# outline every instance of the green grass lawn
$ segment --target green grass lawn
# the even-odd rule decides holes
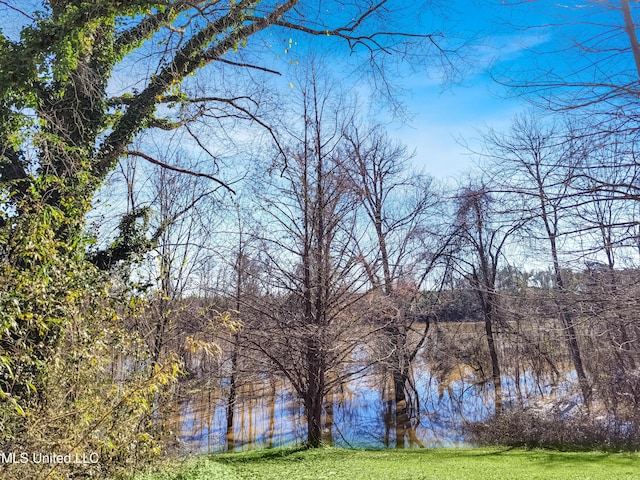
[[[455,480],[463,479],[482,480],[533,479],[548,480],[640,479],[640,455],[585,452],[562,452],[539,450],[504,449],[494,448],[470,449],[396,450],[380,450],[372,451],[323,448],[314,450],[290,449],[279,449],[230,454],[223,454],[189,459],[157,473],[149,473],[135,477],[136,480],[236,480],[253,479],[298,480],[346,479],[353,480],[390,480],[394,479]]]

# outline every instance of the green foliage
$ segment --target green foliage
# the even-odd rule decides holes
[[[239,479],[258,478],[266,480],[271,479],[338,479],[387,480],[391,479],[452,480],[464,479],[493,480],[535,479],[544,480],[598,480],[636,477],[640,459],[637,454],[622,455],[521,450],[489,449],[446,449],[399,451],[367,451],[324,448],[311,450],[289,449],[267,450],[217,456],[192,460],[183,465],[160,473],[141,475],[135,480],[168,480]]]
[[[103,270],[108,270],[114,268],[118,262],[130,263],[139,259],[141,255],[151,250],[154,246],[155,242],[146,236],[149,224],[150,209],[147,207],[143,207],[123,216],[119,225],[119,235],[107,249],[93,253],[90,257],[91,262]]]
[[[47,366],[55,359],[70,322],[82,317],[82,304],[91,289],[104,289],[107,280],[96,273],[91,260],[105,270],[120,262],[132,260],[154,246],[145,236],[149,211],[136,211],[122,219],[119,238],[100,256],[87,256],[88,241],[84,233],[85,218],[96,190],[137,133],[147,127],[156,105],[164,100],[164,94],[172,94],[174,103],[188,101],[178,88],[181,81],[209,61],[199,57],[217,39],[233,35],[243,22],[235,4],[214,11],[225,22],[205,21],[199,34],[185,44],[183,55],[176,55],[174,66],[146,79],[147,87],[111,103],[106,91],[112,70],[132,52],[191,7],[187,4],[132,0],[79,0],[67,1],[49,0],[42,11],[32,12],[33,22],[22,29],[19,39],[0,35],[0,281],[0,359],[0,391],[11,411],[19,413],[32,402],[40,402],[47,382]],[[222,55],[255,31],[249,29],[215,55]],[[195,18],[200,14],[193,9],[189,15]]]
[[[41,386],[42,382],[38,378],[44,367],[55,352],[65,322],[74,315],[79,301],[86,289],[86,278],[81,264],[68,261],[79,253],[73,251],[73,243],[61,241],[54,233],[56,227],[65,222],[61,210],[49,205],[41,205],[38,211],[22,215],[13,225],[10,233],[5,232],[5,260],[0,266],[0,310],[3,314],[0,346],[14,374],[0,380],[0,388],[5,394],[26,400],[34,394],[29,385]]]
[[[90,475],[111,475],[158,453],[154,437],[153,410],[180,372],[178,361],[172,358],[149,361],[148,346],[125,328],[121,313],[137,301],[131,293],[135,288],[120,288],[120,296],[113,295],[107,270],[137,258],[154,246],[146,236],[149,211],[139,209],[121,219],[119,236],[105,252],[89,253],[91,241],[86,233],[86,219],[94,194],[140,132],[158,126],[165,129],[180,128],[182,118],[153,119],[156,106],[170,102],[177,106],[190,102],[179,85],[186,77],[245,44],[248,37],[274,24],[294,3],[265,8],[261,18],[250,17],[259,1],[198,3],[137,0],[45,0],[41,11],[29,11],[32,20],[16,37],[0,36],[0,444],[27,451],[96,449],[104,460]],[[168,44],[155,69],[130,70],[138,87],[117,98],[110,98],[108,86],[115,68],[131,66],[129,54],[152,43],[151,38]],[[40,477],[61,478],[77,473],[62,465],[50,474],[40,471]],[[112,370],[116,351],[120,362],[134,362],[130,370]],[[2,475],[26,476],[19,464]],[[178,42],[173,32],[184,30]],[[155,57],[149,49],[142,56]]]
[[[15,203],[19,215],[7,215],[7,221],[0,229],[0,309],[3,313],[0,324],[0,444],[11,445],[15,451],[97,453],[100,459],[97,465],[58,465],[52,478],[64,478],[76,471],[93,476],[104,476],[127,471],[158,456],[161,448],[154,433],[157,427],[152,421],[154,406],[181,372],[177,359],[171,358],[151,369],[147,344],[126,328],[109,286],[110,277],[87,261],[88,238],[82,230],[88,199],[74,199],[66,193],[71,190],[59,176],[40,175],[29,188],[29,196]],[[114,248],[131,248],[143,241],[149,212],[141,211],[122,221],[122,238],[114,243]],[[22,478],[35,466],[18,464],[7,467],[3,478]],[[60,195],[54,205],[46,201],[52,191]],[[134,362],[134,368],[125,368],[126,362]]]
[[[26,350],[18,357],[14,354],[3,356],[3,368],[18,371],[12,377],[13,383],[5,382],[3,386],[10,391],[0,407],[0,435],[4,444],[11,444],[12,450],[30,452],[95,453],[100,460],[94,465],[56,464],[54,478],[64,478],[76,474],[104,477],[130,471],[158,457],[161,451],[159,426],[154,423],[154,410],[168,391],[167,386],[173,383],[181,373],[180,362],[171,356],[161,364],[150,367],[147,344],[130,331],[114,309],[108,291],[104,289],[104,275],[91,266],[78,273],[77,289],[70,290],[68,262],[57,294],[65,296],[59,299],[60,311],[56,320],[56,339],[42,338],[34,345],[37,327],[43,328],[41,335],[51,334],[53,318],[42,313],[34,314],[34,298],[14,302],[31,308],[26,320],[18,319],[15,329],[25,337],[15,344],[23,345]],[[33,475],[34,464],[18,464],[7,466],[2,478],[24,478],[25,474]],[[39,294],[44,296],[43,310],[51,308],[55,301],[45,294],[54,291],[40,287]],[[42,469],[39,474],[44,477],[48,473]]]
[[[170,465],[164,465],[159,469],[155,469],[147,473],[136,476],[135,480],[234,480],[242,478],[236,475],[233,468],[205,457],[194,459],[189,459],[183,462]]]

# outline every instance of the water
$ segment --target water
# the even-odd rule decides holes
[[[238,388],[234,411],[233,428],[227,432],[227,398],[222,394],[228,390],[220,387],[210,391],[204,390],[188,396],[179,406],[171,419],[185,451],[201,453],[211,453],[229,450],[243,450],[300,444],[305,441],[306,429],[302,405],[285,381],[274,375],[256,379]],[[458,364],[446,372],[437,372],[424,362],[418,362],[412,370],[413,386],[409,400],[411,424],[406,434],[406,447],[470,447],[464,434],[464,426],[471,422],[481,421],[493,415],[493,389],[491,383],[481,378],[468,365]],[[395,446],[396,432],[392,389],[387,375],[372,369],[366,375],[346,382],[327,396],[324,418],[324,441],[335,446],[381,448]],[[549,398],[569,394],[573,378],[571,373],[560,379],[535,376],[528,371],[516,376],[505,376],[502,381],[506,405],[535,405]]]

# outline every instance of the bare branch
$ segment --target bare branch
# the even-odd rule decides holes
[[[217,183],[235,195],[235,192],[228,184],[217,178],[211,175],[171,165],[156,159],[142,152],[134,150],[129,150],[125,153],[128,155],[137,156],[151,163],[159,166],[165,169],[193,176],[206,178]]]
[[[15,11],[29,19],[35,22],[35,18],[27,13],[23,10],[16,7],[12,5],[8,2],[3,0],[0,0],[0,4],[4,5],[8,8]]]

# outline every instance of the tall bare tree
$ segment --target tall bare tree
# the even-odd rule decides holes
[[[447,241],[430,230],[439,213],[436,207],[439,199],[430,178],[411,171],[409,167],[411,156],[405,147],[389,139],[380,126],[365,128],[351,127],[347,132],[346,170],[364,218],[359,220],[363,233],[358,245],[359,255],[373,293],[383,297],[378,306],[380,311],[372,313],[383,327],[390,352],[387,364],[393,381],[396,434],[396,446],[403,449],[407,437],[412,435],[410,408],[417,409],[417,397],[410,406],[409,386],[411,366],[425,340],[430,324],[428,306],[421,304],[420,291],[429,275],[437,266]]]
[[[255,331],[249,341],[267,357],[278,372],[287,378],[303,403],[307,427],[307,443],[312,446],[320,446],[322,435],[322,416],[325,394],[347,376],[356,373],[353,368],[337,369],[349,362],[354,349],[363,339],[357,318],[350,315],[350,307],[362,294],[359,290],[361,275],[352,251],[353,231],[355,227],[354,202],[343,167],[344,140],[343,132],[352,111],[337,92],[336,84],[328,84],[315,67],[301,83],[297,116],[290,128],[290,140],[286,142],[287,164],[279,177],[273,176],[273,185],[259,198],[267,247],[264,269],[269,293],[251,307],[264,319],[261,328]]]
[[[517,194],[523,222],[527,222],[530,236],[546,243],[554,274],[555,300],[558,314],[571,360],[576,372],[585,405],[589,405],[592,393],[585,369],[573,314],[563,298],[566,292],[566,282],[561,260],[562,251],[560,243],[567,238],[567,218],[573,214],[574,200],[574,183],[578,167],[585,161],[585,152],[580,139],[554,125],[545,125],[542,119],[531,116],[520,116],[512,123],[509,132],[502,134],[490,131],[486,137],[486,156],[494,166],[493,176],[499,184],[498,189]]]
[[[457,210],[455,230],[458,240],[455,247],[455,264],[468,279],[477,298],[482,312],[491,365],[491,375],[494,388],[495,403],[495,415],[501,415],[503,407],[502,376],[498,354],[497,337],[497,328],[504,324],[500,316],[500,298],[497,281],[500,270],[500,261],[504,256],[504,251],[510,236],[521,227],[520,221],[511,222],[505,211],[499,212],[494,199],[485,185],[464,187],[457,196]]]

